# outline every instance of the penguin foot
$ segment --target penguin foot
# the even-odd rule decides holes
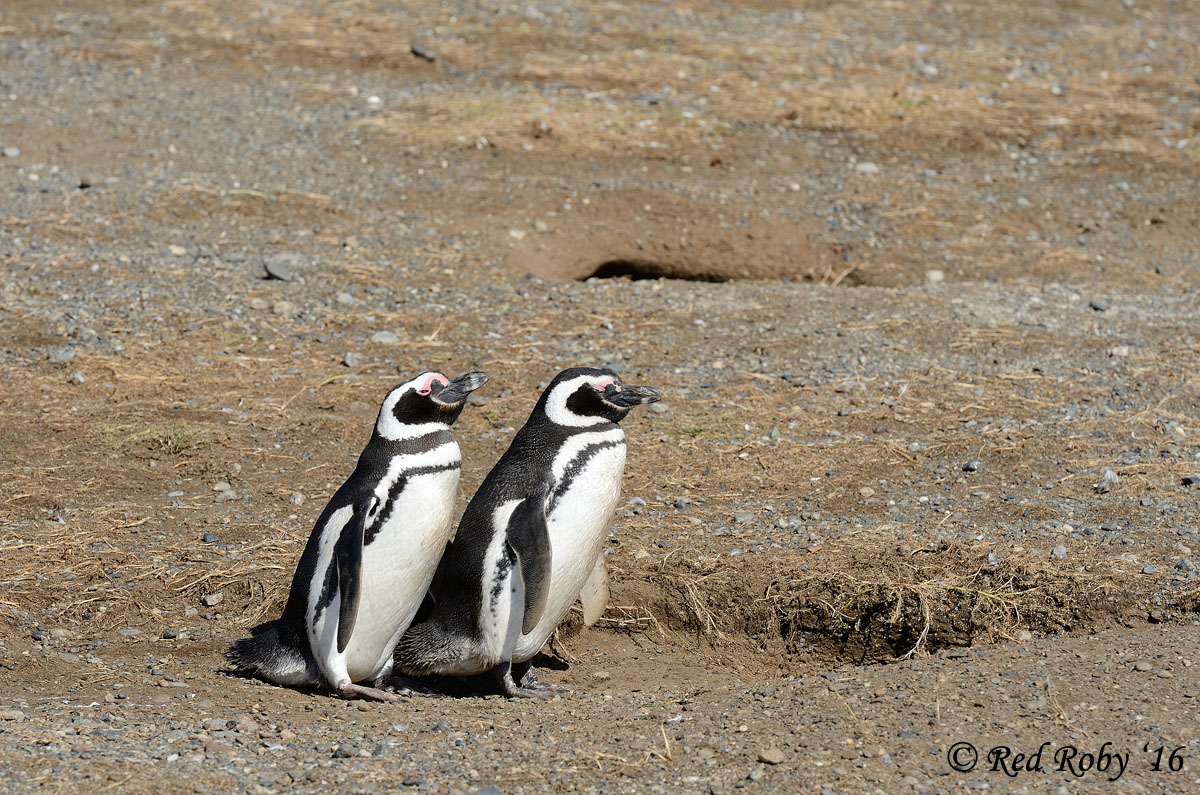
[[[552,694],[557,693],[568,693],[573,691],[572,687],[555,685],[540,682],[533,667],[531,662],[527,662],[515,665],[515,669],[525,668],[518,675],[519,686],[522,688],[535,691],[544,691]]]
[[[567,686],[554,685],[546,683],[535,682],[531,684],[522,683],[521,688],[541,694],[546,694],[551,697],[556,694],[564,694],[573,692],[574,688]]]
[[[403,696],[446,697],[445,693],[416,679],[394,673],[375,679],[375,687],[383,691]]]
[[[506,697],[510,698],[533,698],[552,699],[565,690],[549,685],[544,685],[536,680],[536,676],[532,676],[532,668],[526,671],[521,677],[519,686],[512,676],[512,665],[508,663],[503,663],[494,669],[494,673]],[[531,678],[533,684],[527,684]]]
[[[346,699],[360,698],[388,702],[396,702],[400,701],[400,696],[375,687],[371,687],[355,684],[347,680],[343,680],[337,684],[336,691],[339,696]]]
[[[556,697],[558,693],[543,689],[533,689],[521,687],[517,687],[511,692],[505,693],[508,698],[528,698],[551,699]]]

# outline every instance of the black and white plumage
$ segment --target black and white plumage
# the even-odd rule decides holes
[[[620,422],[634,405],[658,401],[659,393],[651,388],[624,385],[613,371],[593,368],[573,368],[556,375],[509,447],[472,498],[431,584],[432,611],[407,630],[396,647],[396,669],[411,675],[471,675],[493,670],[508,696],[542,694],[528,662],[539,651],[578,597],[583,599],[585,618],[591,623],[602,613],[608,596],[602,549],[619,496],[627,446]]]
[[[371,436],[352,474],[334,494],[318,519],[294,574],[289,597],[281,618],[252,629],[252,637],[234,642],[225,656],[239,670],[279,684],[298,686],[330,686],[343,697],[359,696],[390,700],[396,696],[380,688],[394,688],[401,680],[392,678],[392,650],[421,604],[452,529],[452,516],[461,466],[459,446],[450,431],[471,392],[488,380],[482,372],[471,372],[451,380],[439,373],[429,371],[393,388],[385,398]],[[374,686],[356,684],[370,680]]]

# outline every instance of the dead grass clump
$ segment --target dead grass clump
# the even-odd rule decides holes
[[[1119,579],[1119,574],[1098,568],[1067,571],[1048,563],[1016,560],[1006,554],[995,567],[988,562],[988,551],[947,543],[920,549],[827,547],[819,557],[779,556],[769,568],[749,559],[742,564],[703,571],[697,567],[664,569],[645,578],[660,589],[662,602],[652,607],[666,626],[692,632],[714,645],[748,635],[765,648],[782,648],[798,662],[832,658],[861,664],[899,660],[953,646],[967,646],[984,636],[988,642],[1017,638],[1020,632],[1061,633],[1089,627],[1102,618],[1121,613],[1138,594]]]

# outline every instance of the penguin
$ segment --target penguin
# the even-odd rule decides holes
[[[555,688],[538,683],[530,663],[579,597],[583,601],[585,620],[593,623],[606,606],[608,590],[602,548],[618,501],[626,456],[625,435],[619,423],[635,405],[658,401],[661,394],[649,387],[625,385],[611,370],[579,367],[561,371],[544,391],[529,418],[470,501],[431,582],[429,605],[396,644],[395,667],[409,676],[438,675],[467,676],[491,671],[507,696],[550,696]]]
[[[239,671],[285,686],[329,687],[343,698],[398,699],[394,691],[421,692],[420,686],[393,675],[393,648],[422,603],[453,526],[452,516],[460,472],[461,452],[450,430],[471,393],[488,380],[483,372],[470,372],[451,380],[437,372],[427,372],[392,388],[384,399],[373,432],[354,469],[321,512],[294,573],[288,600],[280,618],[251,629],[251,637],[239,640],[227,650],[226,659]]]

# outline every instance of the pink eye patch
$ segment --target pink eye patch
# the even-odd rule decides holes
[[[604,392],[609,385],[615,385],[615,391],[621,391],[621,386],[611,379],[604,379],[592,383],[592,388],[599,392]]]
[[[431,393],[433,385],[436,384],[444,386],[447,382],[444,376],[435,374],[429,376],[421,385],[417,390],[418,394],[424,395],[428,395]]]

